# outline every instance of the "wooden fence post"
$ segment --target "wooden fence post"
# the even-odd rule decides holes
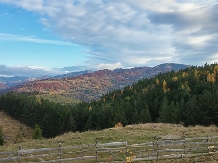
[[[184,157],[186,157],[186,139],[185,134],[183,135],[184,141],[183,147],[184,149]]]
[[[62,145],[63,144],[59,143],[59,159],[62,159]],[[59,162],[61,163],[61,161]]]
[[[96,161],[95,159],[96,163],[98,163],[98,141],[96,139],[96,145],[95,143],[96,147]]]
[[[156,139],[154,136],[153,145],[153,154],[151,155],[155,156],[155,151],[156,153],[155,146],[155,141],[156,143],[155,139]]]
[[[157,155],[159,155],[158,146],[159,148],[158,139],[155,135],[154,139],[153,146],[154,157],[155,155],[155,151],[156,153],[156,155],[157,161],[159,156]]]
[[[157,161],[159,158],[159,140],[160,139],[156,138],[157,142],[156,140],[156,149],[157,157]]]
[[[128,156],[128,145],[126,140],[126,148],[125,146],[126,150],[126,159]]]
[[[21,145],[19,145],[18,150],[18,163],[21,163],[20,156]]]

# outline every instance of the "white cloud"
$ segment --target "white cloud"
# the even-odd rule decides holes
[[[115,63],[121,63],[117,65],[127,67],[144,65],[148,64],[153,65],[165,62],[170,62],[175,61],[187,64],[201,64],[208,61],[208,58],[218,52],[217,39],[213,39],[218,35],[218,6],[216,0],[170,0],[166,1],[152,0],[113,0],[109,1],[97,0],[39,0],[35,1],[27,0],[0,0],[0,2],[14,5],[41,15],[40,21],[44,25],[46,29],[50,29],[57,33],[70,42],[88,47],[91,50],[87,51],[90,55],[86,63],[90,65],[97,65],[102,68],[107,67],[116,67]],[[17,40],[26,41],[33,41],[43,43],[61,44],[61,42],[40,39],[33,37],[16,36]]]
[[[187,41],[189,44],[202,46],[204,43],[207,43],[205,42],[211,38],[211,36],[210,35],[206,35],[204,36],[190,37]]]
[[[124,66],[119,62],[118,62],[114,64],[100,64],[96,66],[93,66],[93,69],[102,70],[102,69],[106,69],[113,70],[119,68],[123,68]]]
[[[3,76],[17,76],[34,77],[48,76],[47,75],[53,76],[61,74],[64,74],[68,72],[58,69],[49,69],[44,67],[30,66],[17,66],[9,67],[2,65],[0,65],[0,75]]]
[[[16,6],[21,7],[30,11],[41,11],[41,10],[43,7],[44,0],[34,0],[36,1],[28,0],[0,0],[0,2],[5,3],[16,5]]]
[[[49,44],[62,45],[72,46],[73,44],[69,42],[65,41],[49,40],[45,39],[41,39],[34,36],[30,36],[16,35],[5,33],[0,33],[0,40],[9,41],[15,41],[30,42],[45,44]]]

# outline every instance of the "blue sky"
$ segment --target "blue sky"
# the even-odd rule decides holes
[[[218,62],[218,4],[217,0],[122,0],[47,0],[0,0],[0,75],[9,76],[15,75],[32,77],[46,75],[55,75],[69,72],[71,69],[78,71],[88,69],[96,70],[108,68],[106,69],[124,68],[142,66],[154,66],[163,63],[172,62],[193,65],[202,65],[207,62],[208,63]]]

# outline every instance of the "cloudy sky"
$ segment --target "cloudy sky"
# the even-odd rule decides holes
[[[0,75],[18,75],[29,76],[52,75],[63,73],[68,70],[75,70],[92,69],[94,70],[108,68],[108,69],[134,67],[141,66],[154,66],[163,63],[181,63],[191,65],[202,65],[206,63],[218,62],[218,0],[109,0],[0,0]]]

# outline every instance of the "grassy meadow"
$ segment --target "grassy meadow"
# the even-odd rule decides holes
[[[16,150],[20,144],[24,149],[32,148],[36,148],[57,147],[58,143],[62,143],[64,147],[65,146],[70,146],[88,144],[95,144],[96,140],[100,143],[103,143],[119,141],[128,141],[128,144],[139,143],[143,143],[148,142],[154,140],[154,137],[157,137],[161,139],[174,139],[181,138],[185,134],[186,137],[192,137],[207,136],[207,135],[211,136],[218,135],[218,129],[216,126],[212,125],[208,127],[198,126],[193,126],[185,127],[179,124],[174,124],[152,123],[133,125],[129,125],[124,127],[104,129],[105,130],[97,131],[75,132],[66,133],[57,137],[49,139],[33,140],[32,137],[33,133],[33,129],[30,128],[20,122],[13,119],[9,116],[4,113],[5,112],[0,112],[0,123],[3,128],[3,133],[6,141],[4,145],[0,149],[0,151],[11,150]]]
[[[65,96],[66,95],[56,94],[39,94],[41,95],[36,95],[37,98],[41,98],[46,99],[53,102],[60,103],[77,103],[80,101],[75,99],[72,97],[67,95]]]
[[[185,127],[180,124],[149,123],[145,124],[130,125],[123,127],[117,127],[106,129],[99,131],[87,131],[82,133],[78,132],[72,132],[64,134],[50,139],[32,140],[33,130],[25,125],[7,115],[3,112],[0,112],[0,124],[3,128],[3,133],[6,141],[4,145],[0,147],[0,152],[7,151],[17,151],[20,145],[24,149],[51,148],[57,147],[61,142],[63,147],[70,146],[75,146],[95,144],[96,140],[99,143],[105,143],[121,141],[128,141],[129,145],[137,143],[141,144],[142,143],[153,141],[156,136],[160,139],[178,139],[185,135],[186,137],[190,137],[213,136],[218,135],[218,129],[216,126],[212,125],[208,127],[198,126],[193,126]],[[177,162],[203,162],[218,162],[218,154],[213,156],[203,156],[196,158],[183,158],[174,160],[170,159],[155,161],[156,162],[162,162],[166,163]],[[79,163],[91,162],[89,160],[85,161],[76,161]],[[105,158],[110,158],[110,154],[109,156],[105,154]],[[153,162],[152,160],[147,162]],[[95,163],[94,159],[92,162]],[[142,163],[143,162],[137,162]]]

